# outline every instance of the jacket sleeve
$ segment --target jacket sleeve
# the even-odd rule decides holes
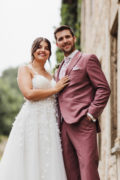
[[[92,85],[95,90],[95,95],[93,100],[90,105],[88,109],[88,113],[92,114],[94,118],[96,118],[97,119],[102,112],[106,105],[110,95],[110,88],[104,74],[101,69],[101,67],[99,61],[95,55],[91,55],[89,59],[88,58],[87,67],[87,73]]]

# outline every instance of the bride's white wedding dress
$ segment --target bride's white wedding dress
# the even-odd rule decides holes
[[[0,180],[67,180],[63,160],[58,125],[56,121],[55,100],[55,96],[50,97],[43,100],[36,101],[32,101],[26,100],[21,109],[15,120],[2,158],[0,164]],[[56,85],[53,79],[51,81],[40,75],[36,73],[35,74],[32,80],[33,88],[39,89],[40,88],[44,89],[48,89]]]

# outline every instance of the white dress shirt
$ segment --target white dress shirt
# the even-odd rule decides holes
[[[65,73],[68,66],[71,61],[71,60],[78,51],[79,50],[74,50],[70,55],[66,57],[65,55],[64,58],[64,62],[59,73],[59,79],[60,79],[65,76]]]

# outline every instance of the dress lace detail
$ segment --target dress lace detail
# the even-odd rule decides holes
[[[60,139],[58,125],[56,121],[56,102],[54,94],[53,96],[47,98],[43,100],[36,101],[32,101],[26,100],[22,107],[13,124],[13,128],[12,129],[2,158],[0,164],[0,179],[3,180],[57,180],[67,180],[63,162],[62,152]],[[40,88],[44,89],[51,88],[56,85],[53,79],[51,81],[47,79],[43,76],[35,74],[32,80],[33,88],[37,89]]]

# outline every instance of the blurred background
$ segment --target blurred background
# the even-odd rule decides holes
[[[120,180],[120,103],[120,0],[100,0],[102,1],[94,0],[51,0],[53,1],[46,0],[42,1],[38,0],[21,1],[15,0],[1,0],[0,5],[0,20],[1,24],[0,33],[0,56],[1,60],[0,71],[0,157],[1,157],[14,120],[22,105],[24,100],[18,88],[17,81],[17,70],[20,65],[31,62],[30,51],[33,40],[38,37],[41,36],[48,38],[52,44],[52,55],[50,60],[50,64],[46,63],[47,70],[53,73],[55,66],[61,62],[63,55],[60,50],[56,48],[55,40],[53,34],[55,28],[61,24],[65,24],[71,26],[77,38],[76,48],[85,53],[92,53],[96,54],[100,61],[102,69],[103,70],[111,88],[111,96],[107,105],[99,119],[101,127],[101,132],[98,136],[98,147],[100,160],[99,163],[99,169],[101,180]]]

